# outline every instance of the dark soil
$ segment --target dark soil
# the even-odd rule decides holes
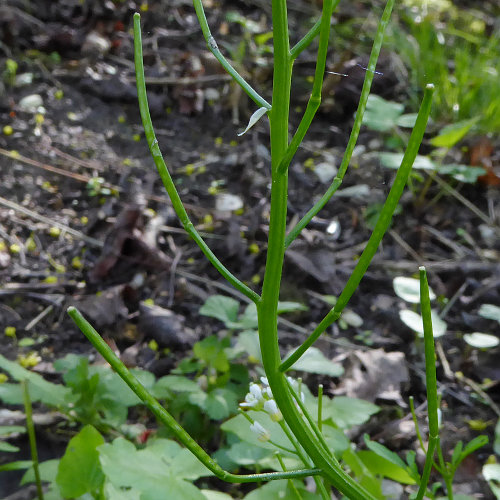
[[[7,0],[0,22],[0,69],[9,57],[18,63],[17,75],[30,75],[13,86],[6,76],[0,84],[0,125],[12,127],[13,133],[0,135],[0,266],[0,334],[8,326],[15,326],[18,340],[34,338],[36,345],[22,348],[6,336],[0,344],[0,353],[12,359],[35,349],[43,361],[36,369],[44,373],[52,361],[69,353],[89,353],[93,350],[64,312],[69,305],[77,305],[105,337],[122,351],[136,343],[139,348],[133,362],[163,376],[188,352],[193,342],[222,326],[197,314],[207,296],[216,293],[230,294],[223,281],[181,229],[149,155],[136,102],[131,29],[135,2],[71,2],[67,0],[22,2]],[[466,347],[461,334],[476,331],[498,334],[498,325],[477,315],[481,304],[500,304],[500,258],[498,188],[478,184],[456,186],[462,195],[492,220],[490,226],[434,182],[422,197],[421,184],[416,180],[400,201],[402,209],[348,307],[363,318],[362,326],[332,327],[318,345],[328,357],[340,356],[347,361],[354,350],[402,352],[411,377],[394,400],[376,400],[387,408],[369,430],[395,451],[414,446],[414,435],[401,439],[393,432],[395,400],[405,402],[414,394],[417,404],[425,400],[422,350],[413,333],[400,321],[398,311],[407,305],[393,293],[392,278],[415,275],[420,264],[427,267],[430,283],[442,303],[453,300],[445,318],[449,329],[440,342],[452,373],[463,372],[466,381],[447,376],[440,357],[438,377],[443,398],[444,442],[451,447],[458,437],[467,441],[479,433],[470,429],[468,421],[496,422],[495,410],[467,379],[480,385],[487,379],[494,381],[484,389],[493,402],[500,403],[498,349],[482,352]],[[262,121],[240,139],[235,135],[244,128],[254,106],[225,76],[205,47],[190,2],[158,0],[143,15],[143,43],[151,109],[159,143],[190,216],[220,260],[240,278],[258,289],[264,271],[269,207],[269,175],[268,126]],[[311,314],[288,318],[297,326],[283,325],[283,352],[298,344],[328,309],[317,294],[339,295],[370,234],[368,214],[388,193],[395,172],[382,168],[373,153],[385,148],[380,135],[362,129],[357,153],[341,189],[365,185],[366,190],[333,199],[293,244],[285,263],[282,299],[308,304]],[[289,222],[299,219],[327,187],[307,165],[339,162],[349,134],[363,79],[369,44],[376,18],[363,2],[341,2],[340,22],[354,15],[367,17],[366,38],[332,52],[331,67],[347,69],[351,78],[329,80],[323,106],[290,168]],[[207,17],[220,46],[234,59],[243,33],[239,25],[224,20],[228,9],[269,26],[269,2],[220,2],[207,2]],[[264,96],[270,96],[272,72],[269,53],[259,53],[249,40],[241,65]],[[473,455],[457,476],[457,492],[490,495],[480,477],[480,468],[492,450],[491,444]],[[405,82],[398,81],[389,53],[383,52],[372,91],[390,100],[405,95]],[[313,71],[313,48],[296,65],[292,109],[304,108]],[[140,305],[147,298],[179,315],[179,329],[162,333]],[[296,39],[308,29],[318,9],[314,2],[290,1],[290,21]],[[245,207],[236,213],[216,210],[214,188],[241,197]],[[17,489],[10,476],[1,475],[0,496],[4,497]],[[147,345],[152,338],[173,353],[158,359]],[[41,98],[33,110],[21,106],[23,97]],[[455,163],[470,161],[463,151],[453,151]],[[490,156],[494,163],[500,157],[497,138]],[[326,229],[336,220],[340,229],[332,236]],[[485,138],[475,137],[466,144],[470,149]],[[301,113],[292,113],[293,131]],[[483,431],[492,436],[491,424]],[[3,454],[1,462],[13,459]]]

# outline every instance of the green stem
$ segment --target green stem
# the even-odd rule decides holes
[[[324,0],[322,14],[320,22],[320,36],[313,87],[305,112],[295,134],[282,159],[278,168],[278,172],[282,173],[287,170],[295,154],[312,122],[321,102],[321,92],[325,71],[330,31],[332,13],[334,9],[338,4],[340,0],[333,0]]]
[[[391,222],[392,216],[402,194],[422,140],[430,112],[434,88],[433,84],[427,84],[415,126],[411,134],[408,145],[392,186],[371,236],[353,272],[334,306],[306,340],[294,353],[281,364],[280,371],[286,371],[295,363],[331,324],[338,319],[360,282],[377,250],[380,243]]]
[[[272,108],[269,114],[271,142],[271,201],[268,248],[265,273],[260,304],[257,304],[259,337],[264,369],[276,402],[293,434],[314,463],[337,489],[353,500],[364,500],[374,498],[344,472],[332,463],[329,457],[325,455],[322,445],[304,423],[296,407],[285,377],[279,370],[280,358],[277,329],[277,311],[284,255],[284,244],[286,225],[287,203],[287,187],[288,181],[287,172],[279,172],[278,168],[288,146],[288,127],[289,105],[292,62],[290,55],[286,4],[286,0],[272,0],[273,37],[274,45],[274,67]]]
[[[317,413],[318,411],[317,417],[318,427],[320,434],[322,431],[322,412],[323,400],[322,402],[323,396],[323,385],[319,383],[318,388],[318,404]]]
[[[32,406],[29,391],[29,382],[23,379],[22,383],[24,404],[26,419],[26,425],[28,434],[31,456],[38,498],[40,500],[44,500],[44,499],[39,468],[39,463],[34,425],[32,411]]]
[[[201,0],[193,0],[194,7],[206,42],[209,49],[226,71],[241,87],[254,102],[260,107],[264,107],[270,110],[272,106],[252,88],[250,84],[236,71],[220,51],[216,42],[210,31]]]
[[[281,420],[279,423],[282,429],[288,438],[295,448],[298,456],[306,467],[310,466],[307,456],[304,454],[303,449],[295,438],[284,420]],[[314,477],[314,478],[318,491],[324,500],[330,500],[330,496],[329,496],[323,483],[319,477]]]
[[[216,476],[220,479],[232,483],[245,483],[280,479],[301,478],[321,474],[321,470],[317,468],[284,472],[244,475],[232,474],[222,469],[197,443],[177,422],[171,415],[130,372],[93,327],[88,322],[75,307],[69,307],[67,311],[69,315],[82,332],[102,356],[111,366],[114,370],[147,407],[176,437],[186,448]]]
[[[140,23],[140,16],[137,12],[134,16],[134,45],[135,67],[139,105],[142,120],[146,138],[155,164],[157,168],[166,190],[171,200],[172,205],[184,228],[200,248],[207,258],[226,280],[230,283],[238,290],[254,302],[258,303],[260,299],[259,295],[252,290],[232,274],[219,260],[210,249],[192,224],[177,191],[161,153],[155,134],[149,111],[148,103],[145,84],[142,50],[142,41]]]
[[[313,218],[327,203],[342,183],[344,177],[350,162],[359,134],[367,102],[375,72],[377,62],[380,52],[386,28],[389,22],[395,0],[388,0],[382,16],[377,28],[376,34],[369,61],[353,126],[347,146],[337,175],[328,189],[319,201],[312,207],[289,233],[286,238],[285,243],[286,249]]]
[[[426,491],[432,469],[434,454],[439,441],[438,397],[437,392],[437,382],[435,362],[435,351],[431,312],[431,307],[429,293],[429,289],[425,267],[419,267],[420,279],[420,299],[424,333],[426,378],[429,430],[429,441],[424,468],[416,500],[422,500]]]
[[[297,500],[303,500],[302,496],[301,495],[297,489],[293,481],[289,480],[288,482],[289,486],[297,498]],[[284,463],[283,459],[279,453],[277,453],[276,456],[277,460],[278,460],[283,471],[286,471],[287,469]]]

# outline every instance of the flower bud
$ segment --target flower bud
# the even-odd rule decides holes
[[[277,406],[276,402],[272,399],[270,399],[264,403],[264,409],[269,415],[272,421],[277,422],[282,421],[283,417],[281,412]]]
[[[262,426],[259,422],[255,421],[254,423],[250,425],[250,429],[256,434],[259,441],[264,442],[268,441],[270,439],[271,435],[269,431]]]

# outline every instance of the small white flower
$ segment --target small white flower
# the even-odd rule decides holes
[[[268,399],[273,399],[273,395],[272,391],[270,387],[266,387],[265,389],[265,393],[267,394]]]
[[[258,400],[262,400],[263,398],[263,396],[261,387],[257,384],[253,383],[251,383],[249,387],[249,390],[252,395]]]
[[[250,392],[246,394],[245,398],[245,402],[240,403],[240,407],[247,408],[251,408],[255,410],[261,410],[264,402],[264,397],[262,393],[261,387],[257,384],[251,383],[249,387]]]
[[[264,386],[269,386],[269,383],[267,377],[263,377],[265,376],[261,377],[260,379]]]
[[[240,403],[239,407],[246,408],[251,408],[256,410],[260,409],[261,406],[262,408],[262,400],[257,399],[252,393],[247,393],[245,397],[245,402]]]
[[[270,439],[271,435],[269,431],[262,426],[259,422],[255,421],[254,423],[250,425],[250,429],[256,434],[259,441],[264,442],[268,441]]]
[[[274,422],[278,422],[282,420],[283,418],[282,414],[278,407],[276,403],[272,398],[264,403],[264,410],[268,413],[270,417]]]

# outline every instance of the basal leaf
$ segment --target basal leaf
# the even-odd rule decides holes
[[[380,411],[380,407],[372,403],[360,399],[343,396],[338,396],[331,399],[323,397],[323,420],[331,418],[335,425],[342,429],[348,429],[354,426],[366,423],[372,415]]]
[[[341,365],[326,358],[320,350],[314,347],[310,347],[298,361],[293,365],[292,370],[303,371],[305,372],[326,375],[333,377],[338,377],[342,375],[344,371]],[[293,352],[292,350],[289,354]]]
[[[60,489],[62,496],[66,498],[75,498],[98,489],[102,484],[104,480],[104,475],[101,469],[97,447],[103,444],[104,440],[100,433],[92,426],[87,425],[74,437],[69,441],[66,451],[59,463],[56,481]]]
[[[364,439],[366,446],[377,455],[388,461],[398,467],[404,470],[407,468],[403,460],[395,453],[389,450],[388,448],[381,444],[370,440],[367,434],[365,434]]]
[[[224,323],[229,327],[230,324],[237,322],[237,318],[240,305],[238,301],[230,297],[219,295],[209,296],[200,310],[200,314],[218,319]]]
[[[39,401],[47,405],[56,407],[65,405],[71,399],[71,391],[62,385],[51,383],[43,379],[40,375],[25,369],[18,364],[7,359],[0,354],[0,369],[8,373],[16,381],[29,380],[30,395],[33,402]],[[13,397],[14,394],[11,389],[7,396]],[[21,400],[12,404],[22,404],[22,396]],[[1,396],[1,387],[7,384],[0,384],[0,398]]]
[[[414,479],[410,476],[406,470],[406,467],[401,467],[381,456],[373,451],[367,451],[363,450],[356,453],[359,457],[374,475],[379,475],[398,482],[402,484],[415,484]]]

